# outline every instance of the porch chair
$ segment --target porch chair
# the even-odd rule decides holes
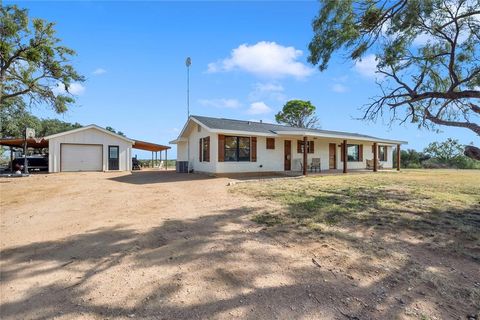
[[[316,172],[321,172],[321,165],[320,158],[312,158],[312,161],[310,165],[310,171],[316,170],[314,171]]]
[[[374,160],[373,159],[369,160],[367,159],[366,161],[367,169],[373,169],[374,164]],[[377,168],[379,169],[383,169],[383,165],[377,160]]]
[[[298,162],[300,166],[300,171],[304,172],[303,171],[303,160],[301,159],[296,159],[296,162]]]

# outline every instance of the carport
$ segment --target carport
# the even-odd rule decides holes
[[[134,144],[133,144],[132,148],[141,150],[150,151],[151,151],[152,155],[151,163],[153,168],[155,163],[161,163],[162,159],[162,151],[165,151],[165,168],[167,171],[168,167],[167,156],[168,156],[167,152],[171,147],[163,145],[148,142],[139,140],[134,140]]]

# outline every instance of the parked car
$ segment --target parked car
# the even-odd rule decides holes
[[[48,171],[48,156],[29,156],[27,157],[28,169],[30,171]],[[25,157],[18,157],[20,158],[15,158],[12,162],[14,170],[17,168],[23,167],[25,164]]]

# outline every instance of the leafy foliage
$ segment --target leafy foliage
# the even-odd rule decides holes
[[[480,96],[480,0],[380,0],[340,1],[322,0],[320,12],[313,22],[314,37],[309,45],[310,54],[309,61],[325,71],[334,52],[344,48],[352,60],[357,60],[372,52],[376,53],[378,78],[381,94],[365,107],[364,118],[374,120],[383,115],[384,111],[389,111],[392,121],[410,121],[429,128],[439,125],[452,126],[467,128],[480,135],[480,126],[478,122],[480,111],[478,100]]]
[[[4,107],[0,109],[0,137],[5,138],[16,138],[23,137],[24,133],[25,127],[29,127],[35,129],[36,135],[41,137],[81,127],[80,123],[70,123],[55,119],[41,119],[29,113],[25,106],[23,101],[20,100],[15,103],[8,102]]]
[[[124,136],[125,138],[125,134],[121,131],[117,131],[113,128],[109,126],[108,125],[105,129],[116,134],[121,135],[119,136]]]
[[[45,103],[53,107],[58,114],[66,111],[69,105],[73,104],[75,100],[69,89],[72,83],[84,81],[84,77],[78,74],[69,62],[76,52],[67,47],[60,45],[60,39],[55,36],[54,23],[36,18],[29,19],[27,10],[21,9],[14,5],[2,6],[0,10],[0,80],[1,84],[0,105],[2,109],[11,107],[15,103],[22,101],[31,105],[41,104]]]
[[[281,111],[275,115],[275,118],[278,123],[283,123],[294,127],[305,128],[314,128],[318,126],[319,119],[315,115],[316,106],[312,105],[310,101],[296,100],[291,100],[286,103]]]
[[[421,153],[412,149],[404,150],[401,151],[401,166],[404,168],[446,168],[469,169],[480,169],[480,161],[475,160],[468,157],[463,154],[464,145],[460,144],[458,140],[449,138],[445,141],[441,142],[431,142]],[[394,150],[394,166],[396,166],[396,150]]]

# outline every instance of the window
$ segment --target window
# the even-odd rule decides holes
[[[307,141],[307,153],[314,153],[314,141]],[[303,141],[299,140],[297,142],[297,153],[303,153]]]
[[[387,161],[387,146],[379,146],[378,149],[378,160],[381,161]]]
[[[360,146],[356,144],[348,144],[347,147],[347,157],[348,161],[360,161]]]
[[[206,137],[204,138],[200,138],[199,141],[199,160],[200,162],[204,161],[205,162],[209,162],[210,158],[210,137]]]
[[[275,138],[266,138],[266,149],[275,149]]]
[[[226,136],[225,137],[225,142],[224,161],[250,161],[250,137]]]

